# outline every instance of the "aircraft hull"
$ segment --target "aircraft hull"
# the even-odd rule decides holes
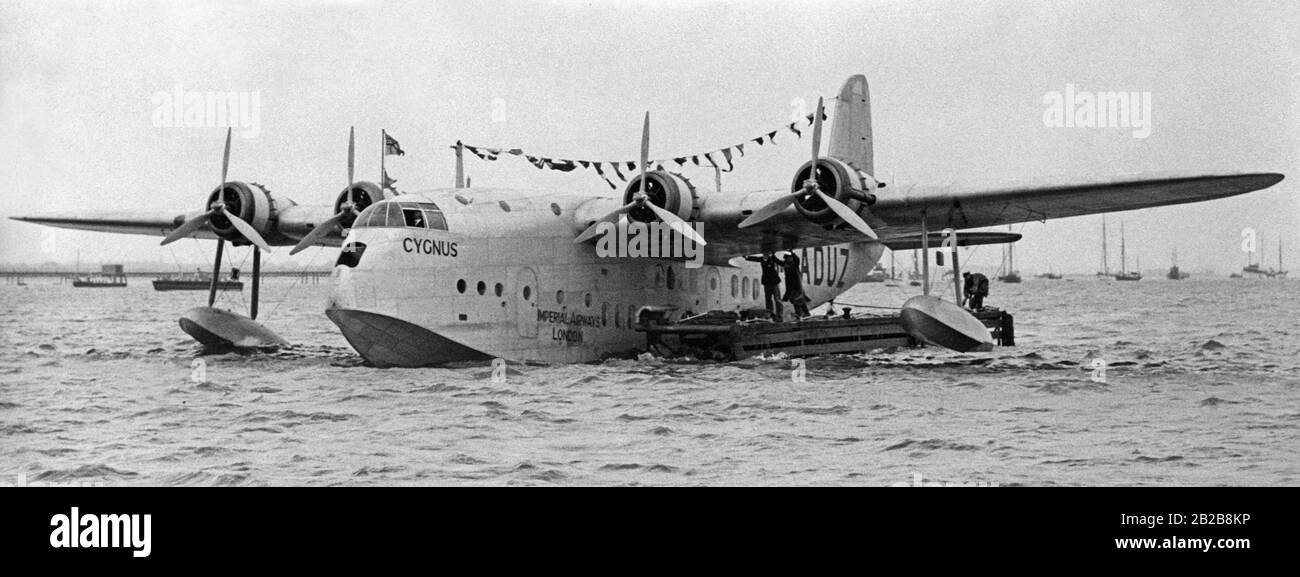
[[[385,227],[353,228],[347,242],[365,245],[359,257],[337,264],[327,314],[361,356],[377,366],[412,367],[497,358],[512,362],[573,363],[627,355],[645,348],[645,335],[636,329],[636,317],[644,306],[670,309],[670,320],[714,310],[762,309],[764,305],[758,263],[742,262],[735,266],[687,266],[689,262],[656,258],[598,256],[592,244],[574,244],[574,227],[541,199],[534,208],[525,200],[511,199],[509,216],[501,217],[498,205],[478,199],[471,205],[437,199],[447,212],[453,231]],[[883,252],[883,245],[866,242],[799,249],[805,290],[813,307],[828,301],[867,277]],[[518,222],[519,228],[506,226],[458,231],[456,212],[490,210],[496,218]],[[573,207],[557,205],[562,215]]]
[[[353,309],[333,308],[326,311],[327,318],[334,322],[354,349],[368,362],[379,368],[436,366],[457,362],[491,360],[492,355],[470,348],[415,324],[389,316]]]

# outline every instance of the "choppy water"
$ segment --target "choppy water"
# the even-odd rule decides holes
[[[383,370],[364,367],[322,312],[328,288],[273,278],[264,292],[271,301],[288,292],[290,300],[263,305],[267,324],[299,346],[275,354],[205,356],[207,384],[191,381],[191,363],[201,351],[176,325],[176,314],[203,301],[201,293],[157,293],[142,278],[127,289],[76,289],[38,278],[25,287],[0,283],[0,483],[102,483],[106,485],[490,484],[896,484],[916,481],[1016,485],[1295,485],[1300,479],[1300,309],[1296,281],[1165,280],[1119,283],[1086,279],[995,285],[990,303],[1016,313],[1018,346],[972,356],[925,348],[886,354],[808,359],[806,383],[791,382],[791,361],[780,359],[719,363],[625,360],[574,366],[513,366],[505,383],[493,383],[488,366],[453,369]],[[877,284],[857,287],[843,301],[897,306],[903,292]],[[1091,380],[1094,357],[1108,362],[1105,384]]]

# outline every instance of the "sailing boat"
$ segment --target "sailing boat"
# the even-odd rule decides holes
[[[1170,280],[1183,280],[1189,278],[1190,274],[1180,270],[1177,264],[1177,253],[1175,248],[1172,253],[1171,264],[1172,265],[1167,274],[1167,278]]]
[[[899,285],[898,281],[899,279],[895,270],[895,251],[890,250],[890,267],[887,280],[885,281],[885,285],[891,287],[898,287]]]
[[[1288,271],[1283,268],[1282,253],[1282,244],[1279,238],[1279,250],[1278,254],[1279,258],[1278,270],[1274,273],[1273,277],[1276,278],[1283,279],[1287,278]]]
[[[1113,276],[1118,281],[1139,281],[1142,277],[1140,271],[1126,272],[1126,237],[1122,220],[1121,222],[1121,271]]]
[[[1022,279],[1019,274],[1014,265],[1014,243],[1008,243],[1003,255],[1004,259],[1003,266],[1000,270],[1007,271],[1003,274],[998,276],[997,280],[1007,283],[1020,283]],[[1011,231],[1012,227],[1008,224],[1008,230]]]
[[[922,276],[919,265],[919,257],[918,252],[914,250],[913,253],[913,269],[909,274],[909,286],[921,286],[922,282]]]
[[[1111,276],[1109,272],[1108,263],[1107,233],[1105,216],[1103,213],[1102,232],[1102,270],[1096,273],[1096,276],[1102,278],[1108,278]]]
[[[1247,265],[1242,270],[1243,274],[1251,274],[1260,276],[1273,277],[1276,271],[1262,269],[1262,259],[1259,259],[1257,251],[1253,250],[1247,254]],[[1261,241],[1258,243],[1262,246],[1263,242]]]

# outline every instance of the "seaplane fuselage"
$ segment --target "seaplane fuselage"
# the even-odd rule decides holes
[[[575,223],[585,222],[582,212],[607,210],[609,201],[584,195],[530,196],[473,189],[405,195],[367,208],[350,230],[334,273],[335,286],[326,313],[363,357],[378,365],[408,366],[500,358],[510,361],[569,362],[591,361],[644,348],[645,336],[635,329],[643,307],[654,307],[672,321],[708,311],[764,308],[759,264],[734,258],[731,265],[696,264],[684,258],[602,257],[592,243],[574,243]],[[811,308],[827,302],[864,279],[883,253],[883,245],[863,242],[797,249],[802,283]]]

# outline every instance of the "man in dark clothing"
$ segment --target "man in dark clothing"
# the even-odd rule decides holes
[[[983,300],[988,294],[988,280],[986,276],[978,273],[963,272],[965,298],[970,304],[970,309],[978,311],[983,308]]]
[[[779,321],[782,317],[783,307],[781,300],[780,287],[781,280],[779,272],[780,261],[771,253],[766,253],[760,257],[746,256],[745,260],[760,263],[762,272],[761,277],[761,283],[764,289],[765,306],[772,314],[774,319]]]
[[[799,257],[791,250],[782,262],[784,267],[786,287],[784,300],[792,304],[797,318],[803,318],[811,315],[807,306],[809,299],[804,293],[802,285]]]

